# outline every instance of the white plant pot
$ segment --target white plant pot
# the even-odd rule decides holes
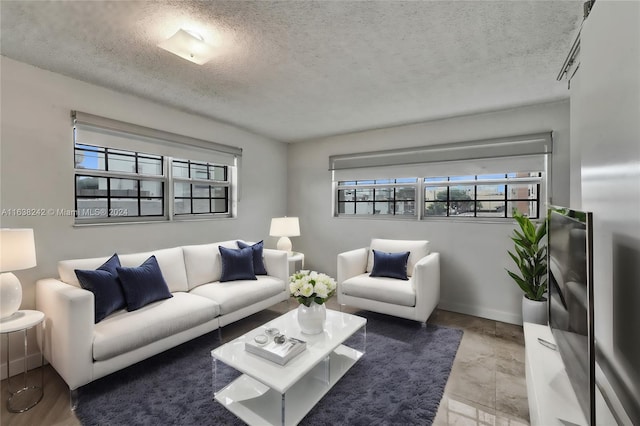
[[[324,304],[319,304],[312,302],[308,308],[304,304],[300,304],[297,311],[297,319],[302,333],[309,334],[318,334],[323,332],[326,319],[326,308]]]
[[[529,299],[523,295],[522,302],[522,310],[523,322],[527,322],[536,324],[547,325],[548,323],[548,307],[547,300],[539,301],[534,301]]]

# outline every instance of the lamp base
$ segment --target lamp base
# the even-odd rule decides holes
[[[8,319],[11,316],[20,308],[22,297],[22,290],[19,279],[12,273],[9,272],[0,274],[0,320]]]
[[[282,238],[281,236],[277,243],[277,249],[280,250],[288,252],[290,256],[291,255],[292,249],[292,244],[291,240],[287,237],[283,236]]]

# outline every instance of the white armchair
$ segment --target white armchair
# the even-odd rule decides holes
[[[418,321],[425,323],[438,303],[440,292],[440,278],[439,253],[429,253],[429,241],[373,239],[369,248],[362,248],[338,254],[337,262],[337,295],[339,304]],[[407,281],[393,278],[369,276],[373,266],[373,250],[393,253],[410,251],[407,263]]]

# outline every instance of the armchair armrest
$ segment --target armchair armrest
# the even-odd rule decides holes
[[[367,264],[368,254],[368,248],[361,248],[341,253],[338,255],[337,268],[337,283],[339,285],[346,280],[352,277],[365,273]]]
[[[271,249],[263,249],[263,255],[265,267],[269,275],[278,278],[282,279],[285,284],[286,289],[288,292],[289,274],[288,254],[284,251]]]
[[[94,326],[94,296],[91,292],[62,282],[56,279],[42,279],[36,283],[36,309],[45,313],[45,344],[44,353],[46,358],[69,386],[73,390],[91,381],[93,376],[92,353]]]
[[[440,270],[439,253],[433,252],[426,256],[416,263],[413,273],[413,283],[416,294],[416,316],[421,321],[426,321],[439,302],[440,292]]]

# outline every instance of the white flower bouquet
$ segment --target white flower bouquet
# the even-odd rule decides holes
[[[329,298],[335,294],[337,285],[335,280],[329,276],[325,274],[307,270],[302,270],[290,276],[290,289],[291,295],[295,297],[299,303],[303,304],[308,308],[313,301],[318,304],[324,304]]]

